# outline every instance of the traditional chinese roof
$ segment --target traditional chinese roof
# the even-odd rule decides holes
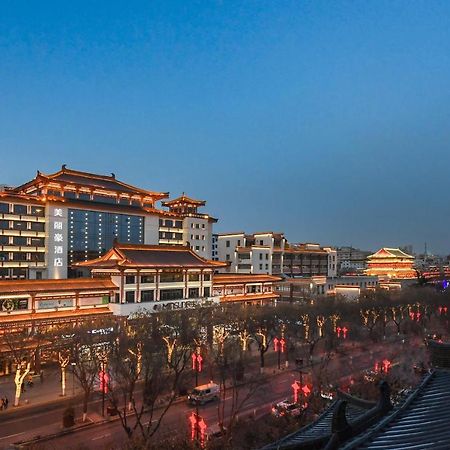
[[[12,314],[0,316],[0,329],[10,327],[15,323],[23,325],[35,322],[46,323],[50,323],[80,320],[95,317],[113,314],[107,305],[90,308],[86,308],[74,310],[56,311],[46,311],[24,314]]]
[[[39,171],[34,179],[14,189],[15,192],[27,194],[31,192],[37,187],[52,184],[56,184],[62,187],[71,186],[75,188],[87,188],[95,191],[95,190],[120,194],[126,194],[131,196],[136,195],[146,197],[151,197],[156,200],[168,197],[168,193],[155,192],[141,189],[125,183],[116,179],[114,174],[108,175],[101,175],[68,169],[64,164],[60,171],[53,174],[45,175]]]
[[[448,450],[450,446],[450,430],[448,426],[450,422],[450,372],[446,370],[437,370],[427,376],[420,385],[405,401],[401,406],[376,425],[342,448],[346,450],[362,449],[373,450],[400,450],[404,449],[425,450],[431,449],[436,450]]]
[[[206,205],[206,201],[193,199],[192,198],[187,196],[183,193],[181,196],[172,200],[162,202],[162,206],[171,207],[188,206],[192,206],[197,207]]]
[[[272,292],[266,292],[264,293],[250,293],[233,295],[229,295],[221,296],[220,299],[221,302],[243,302],[256,301],[273,300],[279,298],[279,294]]]
[[[226,267],[227,263],[205,259],[199,256],[188,247],[182,246],[142,245],[115,243],[113,247],[104,255],[98,259],[74,264],[77,267],[85,267],[93,269],[117,269],[162,268],[209,268],[214,269],[220,267]]]
[[[414,260],[413,256],[407,254],[401,250],[397,248],[388,248],[384,247],[386,248],[382,248],[375,253],[371,255],[368,256],[368,259],[385,258],[398,258]]]
[[[265,446],[262,450],[270,450],[299,449],[303,448],[308,449],[319,449],[324,448],[327,443],[330,439],[332,434],[332,426],[333,416],[336,412],[339,402],[338,400],[334,400],[329,406],[315,421],[301,428],[297,431],[287,436],[272,444]],[[351,423],[365,414],[375,404],[370,402],[361,402],[360,399],[339,392],[339,396],[343,397],[348,401],[348,405],[345,411],[346,419]]]
[[[277,282],[282,281],[281,277],[264,274],[214,274],[213,285],[230,284],[254,283]]]
[[[91,278],[76,278],[72,279],[56,279],[34,280],[10,280],[0,281],[0,295],[11,294],[49,293],[60,292],[70,292],[86,290],[101,290],[106,291],[113,290],[117,290],[117,286],[109,279]]]

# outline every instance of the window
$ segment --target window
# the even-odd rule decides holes
[[[199,240],[199,235],[195,235],[195,239],[198,240]]]
[[[205,240],[205,235],[201,235],[201,239],[204,240]]]
[[[199,281],[200,279],[200,274],[196,273],[192,273],[188,274],[188,277],[189,281],[196,282],[194,281]]]
[[[163,220],[161,219],[159,219],[159,226],[163,226]]]
[[[175,282],[183,282],[183,274],[181,273],[172,273],[168,272],[170,273],[161,273],[160,276],[160,282],[162,283]]]
[[[264,245],[264,244],[263,240],[261,240],[259,241],[260,245]]]
[[[26,215],[27,213],[27,206],[25,205],[20,205],[17,204],[13,205],[13,213],[15,214],[22,215]]]
[[[160,300],[164,301],[167,300],[176,300],[183,299],[183,289],[164,289],[160,291]]]
[[[0,203],[0,213],[9,213],[9,204],[7,203]]]
[[[203,222],[202,227],[202,229],[205,229],[205,224]]]
[[[195,246],[195,250],[198,251],[200,250],[200,247],[199,246]]]
[[[241,241],[242,240],[238,239],[237,244],[237,246],[241,246]]]
[[[226,242],[226,247],[229,248],[230,246],[230,242],[228,239]]]
[[[8,245],[9,243],[9,236],[0,235],[0,245]]]
[[[191,240],[195,239],[194,238],[194,235],[192,233],[191,235]]]
[[[263,259],[263,255],[261,252],[259,255],[259,259],[262,260]]]
[[[205,251],[205,247],[203,246],[201,247],[202,251]]]
[[[265,259],[268,260],[269,259],[269,255],[267,252],[266,255]]]
[[[230,260],[230,256],[228,253],[226,256],[226,260],[229,261]]]
[[[134,303],[135,301],[135,291],[126,291],[125,294],[125,299],[126,303]]]
[[[31,246],[40,247],[44,247],[44,238],[31,238]]]
[[[125,277],[125,284],[135,284],[135,276],[131,276],[129,275]]]
[[[44,228],[45,224],[44,223],[36,222],[32,222],[31,225],[31,230],[41,232],[42,232],[46,229]]]
[[[154,291],[152,290],[144,290],[142,291],[141,292],[141,302],[150,302],[154,300]]]
[[[196,223],[195,226],[196,229],[199,229],[200,228],[200,224],[198,223]]]
[[[37,271],[36,274],[36,278],[37,280],[41,280],[42,278],[42,273],[41,271]]]
[[[209,287],[205,287],[204,290],[204,295],[205,297],[209,297],[210,295],[210,289]]]
[[[183,228],[183,226],[182,221],[175,221],[175,227],[178,228]]]
[[[23,252],[14,252],[13,255],[13,261],[27,261],[27,253]]]
[[[141,283],[144,284],[149,284],[154,282],[154,276],[152,275],[143,275],[145,276],[141,276]]]
[[[263,265],[261,264],[259,264],[259,269],[262,270],[263,269]]]
[[[211,279],[211,275],[209,274],[204,274],[204,281],[210,281]]]
[[[199,288],[189,288],[188,293],[188,298],[198,298],[200,294],[199,293]]]
[[[267,270],[268,270],[269,267],[267,263],[265,266],[266,271]]]
[[[168,227],[173,227],[173,221],[171,220],[166,219],[165,222],[165,226]]]
[[[5,220],[0,220],[0,229],[9,229],[9,221]]]
[[[22,246],[26,246],[27,244],[27,238],[22,236],[14,236],[13,239],[13,244],[15,245]]]

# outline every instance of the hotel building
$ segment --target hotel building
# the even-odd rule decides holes
[[[198,213],[197,208],[205,205],[205,201],[197,201],[184,196],[166,203],[168,210],[157,208],[157,202],[168,198],[168,193],[148,191],[130,185],[116,179],[115,175],[100,175],[68,169],[64,164],[59,172],[48,175],[38,172],[34,179],[16,188],[4,188],[0,193],[0,279],[59,279],[84,275],[79,269],[72,268],[74,263],[94,259],[104,254],[112,246],[114,239],[128,243],[138,244],[189,245],[200,255],[210,258],[212,250],[212,226],[217,220],[206,214]]]

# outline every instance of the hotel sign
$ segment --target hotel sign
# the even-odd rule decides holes
[[[61,279],[67,277],[67,251],[68,241],[67,237],[68,233],[67,216],[67,208],[57,206],[48,209],[48,262],[49,278]]]

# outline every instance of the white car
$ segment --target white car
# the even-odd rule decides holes
[[[284,400],[272,406],[272,414],[276,417],[289,416],[296,417],[301,414],[303,410],[302,406],[296,403]]]

